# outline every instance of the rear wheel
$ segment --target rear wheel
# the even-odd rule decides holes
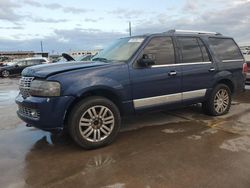
[[[208,113],[209,115],[218,116],[222,115],[227,114],[231,106],[231,91],[227,85],[223,84],[218,84],[214,89],[210,95],[207,101],[203,103],[203,108],[207,114]]]
[[[3,70],[2,72],[2,76],[5,78],[9,77],[10,73],[8,70]]]
[[[86,149],[93,149],[104,146],[110,144],[114,140],[116,136],[119,131],[120,125],[120,114],[118,109],[116,105],[111,101],[105,98],[101,97],[90,97],[83,100],[76,105],[73,109],[69,117],[68,126],[70,134],[73,139],[77,144]]]

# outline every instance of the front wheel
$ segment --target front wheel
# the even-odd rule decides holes
[[[115,138],[119,130],[121,122],[120,114],[118,109],[116,105],[111,101],[105,98],[101,97],[90,97],[83,100],[76,105],[71,112],[69,117],[68,126],[69,131],[71,136],[76,143],[82,147],[86,149],[93,149],[97,148],[102,147],[111,143]]]
[[[203,103],[203,108],[207,114],[208,113],[209,115],[218,116],[222,115],[227,114],[231,106],[231,91],[227,85],[223,84],[218,84],[213,90],[209,97],[207,101]]]
[[[8,78],[10,74],[11,73],[7,70],[3,70],[2,72],[2,76],[5,78]]]

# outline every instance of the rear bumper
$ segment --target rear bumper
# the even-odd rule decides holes
[[[17,113],[18,117],[28,124],[30,126],[32,126],[46,131],[59,130],[63,129],[65,115],[69,106],[73,101],[75,97],[69,96],[55,97],[51,98],[33,97],[29,97],[25,99],[20,95],[19,94],[16,98],[16,102],[18,106],[18,110]]]
[[[250,83],[250,73],[247,73],[246,78],[246,84],[249,85]]]

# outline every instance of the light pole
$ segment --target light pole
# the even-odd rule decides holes
[[[41,51],[43,54],[43,42],[41,41],[40,45],[41,43]]]
[[[131,38],[132,35],[131,22],[129,20],[129,35]]]

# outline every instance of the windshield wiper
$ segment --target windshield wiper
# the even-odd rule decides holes
[[[100,57],[96,57],[98,58],[93,58],[92,61],[99,61],[104,62],[108,62],[108,59]]]

